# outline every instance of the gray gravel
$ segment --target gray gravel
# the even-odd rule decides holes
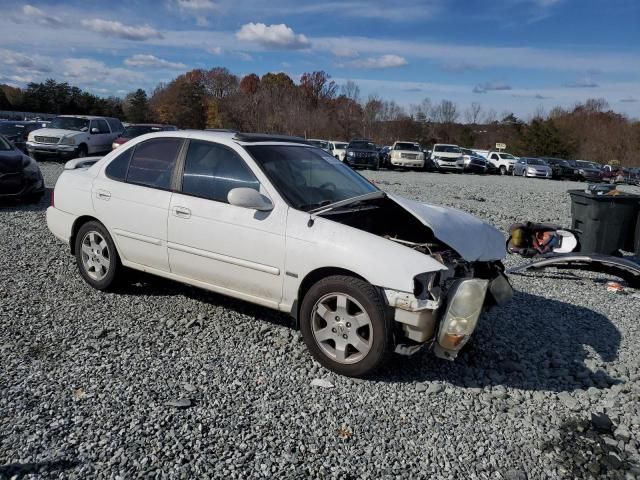
[[[514,479],[563,478],[638,478],[640,474],[640,327],[638,321],[640,298],[605,291],[606,275],[553,271],[511,278],[517,294],[508,307],[485,314],[473,341],[455,364],[424,355],[395,359],[372,380],[354,380],[334,375],[315,364],[285,315],[160,279],[136,274],[120,294],[95,292],[81,280],[66,247],[49,235],[44,219],[45,200],[39,205],[1,207],[0,217],[0,478],[17,476],[59,478],[417,478]],[[567,190],[579,184],[528,179],[379,171],[364,173],[385,189],[413,198],[460,208],[491,221],[503,230],[517,220],[550,221],[568,225],[570,216]],[[42,163],[49,188],[61,170],[60,164]]]

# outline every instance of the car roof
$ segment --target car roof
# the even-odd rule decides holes
[[[310,146],[306,140],[300,137],[278,135],[243,133],[239,133],[231,131],[208,131],[191,129],[193,130],[162,131],[145,134],[135,139],[135,141],[142,141],[153,138],[166,137],[195,139],[220,143],[229,145],[234,143],[238,145],[244,146],[260,144],[286,144],[306,146]]]
[[[142,126],[157,127],[174,126],[169,124],[151,123],[132,123],[127,126]]]
[[[91,120],[94,119],[116,119],[113,117],[100,116],[84,115],[58,115],[58,117],[73,118],[78,118]]]

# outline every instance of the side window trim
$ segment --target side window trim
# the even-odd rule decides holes
[[[229,205],[229,202],[204,197],[189,193],[184,192],[183,189],[184,171],[186,163],[186,158],[188,153],[189,147],[192,142],[200,142],[220,147],[230,152],[240,160],[248,172],[253,176],[260,188],[264,188],[263,184],[242,156],[232,148],[226,145],[214,141],[199,139],[186,139],[182,149],[178,157],[178,161],[176,164],[176,174],[177,178],[175,192],[183,195],[223,204]]]
[[[164,138],[169,138],[178,140],[182,142],[176,158],[176,161],[173,168],[172,177],[170,184],[170,188],[166,189],[154,186],[139,183],[128,180],[129,174],[129,169],[131,162],[134,157],[139,146],[154,140],[155,139],[151,139],[138,143],[129,149],[131,151],[127,165],[126,174],[124,180],[116,179],[111,177],[106,174],[106,170],[111,163],[110,161],[105,168],[105,176],[111,180],[119,182],[163,191],[175,192],[179,191],[173,187],[177,169],[185,147],[186,142],[184,138],[174,137],[161,137]]]

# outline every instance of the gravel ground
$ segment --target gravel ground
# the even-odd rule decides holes
[[[373,379],[355,380],[334,375],[315,365],[287,316],[168,281],[137,274],[122,293],[98,293],[82,282],[67,248],[48,233],[44,217],[46,198],[38,205],[1,207],[0,219],[0,478],[26,477],[92,478],[434,478],[496,479],[581,478],[640,478],[640,328],[638,322],[639,296],[606,292],[604,275],[552,270],[527,276],[511,276],[516,293],[511,305],[484,315],[472,343],[454,364],[426,354],[395,359]],[[460,208],[489,220],[504,231],[512,222],[525,219],[570,224],[568,190],[579,184],[530,179],[381,171],[364,173],[383,188],[417,199]],[[53,163],[41,164],[50,188],[63,167]]]

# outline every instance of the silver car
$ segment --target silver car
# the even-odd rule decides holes
[[[527,177],[552,178],[552,168],[543,160],[537,158],[521,157],[515,163],[512,173],[515,176],[521,175]]]

